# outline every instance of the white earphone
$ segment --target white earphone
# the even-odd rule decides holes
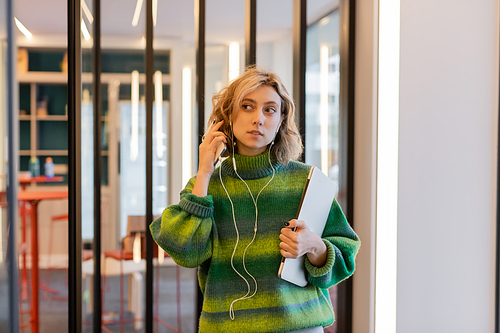
[[[253,279],[255,286],[254,292],[249,296],[251,289],[249,282],[234,266],[233,262],[235,253],[239,243],[239,233],[235,217],[234,209],[234,205],[226,188],[223,183],[221,173],[221,167],[219,167],[219,178],[231,205],[234,225],[237,237],[235,246],[231,258],[231,265],[233,269],[245,282],[247,286],[247,293],[243,296],[232,301],[230,307],[229,312],[231,320],[234,320],[234,312],[233,305],[238,301],[248,299],[252,297],[256,294],[258,286],[257,281],[253,275],[248,272],[245,263],[245,256],[248,249],[255,240],[258,227],[258,209],[257,205],[258,199],[263,190],[265,189],[274,178],[275,174],[275,170],[271,162],[270,155],[270,151],[275,139],[274,137],[268,149],[268,160],[273,172],[271,179],[264,185],[255,198],[254,197],[248,185],[241,177],[238,173],[234,153],[234,148],[235,144],[234,137],[234,133],[232,129],[232,122],[230,122],[233,144],[233,154],[232,158],[234,170],[237,176],[246,186],[249,192],[255,207],[255,213],[254,234],[252,239],[245,249],[242,258],[243,267],[246,273]],[[276,131],[275,138],[281,125],[281,121]]]

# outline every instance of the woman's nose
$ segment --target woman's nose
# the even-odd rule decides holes
[[[260,110],[256,110],[253,119],[253,124],[255,124],[262,125],[264,120],[263,112]]]

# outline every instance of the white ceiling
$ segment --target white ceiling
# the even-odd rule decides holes
[[[58,36],[65,35],[67,30],[67,0],[15,0],[15,16],[33,33],[34,39],[45,35],[45,40],[51,40],[46,36]],[[244,0],[206,0],[206,44],[226,44],[233,41],[244,42]],[[155,38],[181,40],[185,42],[192,43],[195,39],[194,0],[158,0],[158,21],[154,30]],[[143,6],[139,22],[135,28],[131,24],[137,0],[101,0],[101,28],[102,36],[134,38],[139,38],[145,35],[145,2]],[[278,38],[292,28],[293,6],[293,0],[260,0],[257,4],[257,37],[259,41],[266,41]],[[318,19],[338,6],[338,0],[309,0],[307,10],[309,23]],[[92,0],[85,0],[88,6],[92,7]],[[93,29],[89,22],[85,19],[89,30]],[[21,45],[24,37],[18,32]]]

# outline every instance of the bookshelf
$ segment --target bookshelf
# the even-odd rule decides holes
[[[59,184],[67,184],[67,173],[58,173],[57,170],[67,170],[68,161],[67,100],[67,78],[68,74],[61,71],[65,50],[57,49],[34,49],[28,49],[28,71],[17,75],[19,86],[19,112],[20,171],[29,171],[29,158],[38,157],[40,164],[40,175],[44,174],[45,158],[51,156],[54,161],[56,174],[65,177],[64,182]],[[119,146],[118,135],[109,135],[112,131],[116,130],[114,122],[119,120],[119,101],[130,99],[131,70],[137,69],[139,73],[140,92],[143,93],[145,81],[143,52],[134,50],[103,50],[102,54],[101,95],[102,103],[101,107],[102,113],[101,121],[103,131],[101,135],[102,177],[102,186],[108,186],[111,178],[120,172],[108,158],[118,158],[109,152],[110,145]],[[91,62],[88,50],[83,50],[82,97],[82,126],[84,126],[83,112],[87,104],[86,112],[91,112],[93,79],[89,66]],[[163,73],[162,78],[165,93],[164,100],[170,100],[170,52],[159,52],[155,56],[155,70],[159,70]],[[88,142],[88,138],[82,133],[82,142]],[[53,186],[48,183],[40,186]],[[89,100],[85,102],[85,94]]]

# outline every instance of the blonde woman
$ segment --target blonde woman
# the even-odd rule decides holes
[[[186,267],[198,267],[199,284],[204,295],[203,309],[199,324],[199,332],[321,332],[335,320],[327,289],[354,274],[355,258],[360,245],[359,239],[349,225],[336,200],[333,202],[323,235],[319,236],[308,230],[307,221],[294,220],[311,166],[296,161],[303,149],[294,118],[294,103],[281,81],[275,74],[253,67],[231,82],[213,97],[213,110],[209,121],[211,126],[199,148],[199,163],[198,174],[190,180],[181,193],[180,203],[166,208],[161,217],[153,222],[150,227],[154,240],[180,265]],[[282,257],[295,258],[305,255],[305,265],[308,276],[308,286],[300,287],[279,278],[277,274]],[[226,146],[221,165],[217,169],[214,165],[221,143]]]

